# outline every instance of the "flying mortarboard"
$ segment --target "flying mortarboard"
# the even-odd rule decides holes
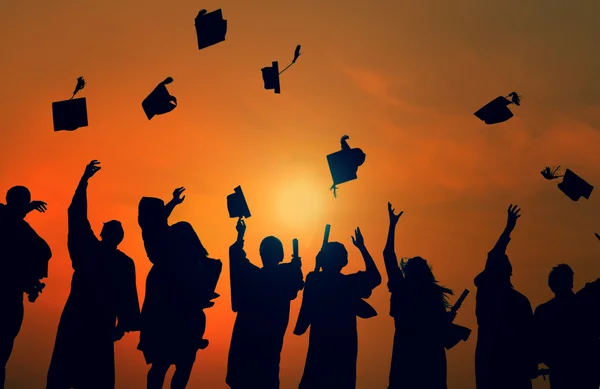
[[[514,116],[510,109],[508,107],[511,103],[520,106],[520,97],[516,92],[512,92],[506,97],[500,96],[490,102],[473,114],[488,125],[495,124],[507,121]],[[507,97],[512,98],[509,101]]]
[[[227,21],[223,19],[223,15],[221,9],[208,13],[203,9],[198,14],[195,20],[196,33],[198,42],[198,49],[201,50],[221,42],[225,40],[227,29]]]
[[[562,192],[573,201],[577,201],[582,197],[589,199],[594,187],[588,183],[569,169],[566,170],[564,175],[558,175],[557,173],[561,166],[554,168],[546,167],[541,173],[545,179],[551,180],[562,177],[563,181],[557,185]]]
[[[366,155],[360,148],[351,148],[347,143],[348,135],[344,135],[341,139],[341,150],[337,152],[327,155],[327,159],[333,182],[333,186],[329,189],[332,189],[334,193],[334,197],[336,197],[337,185],[357,179],[357,170],[365,161]]]
[[[80,98],[74,99],[75,95],[82,89],[84,88],[85,84],[83,77],[79,77],[77,80],[77,84],[72,96],[69,100],[60,101],[52,103],[52,107],[54,131],[73,131],[81,127],[87,127],[88,123],[86,99],[84,98]]]
[[[280,94],[280,75],[296,62],[301,53],[300,54],[301,45],[297,45],[294,53],[294,57],[291,63],[279,73],[278,61],[273,61],[271,67],[265,67],[261,69],[263,81],[264,81],[264,90],[274,90],[274,93]]]
[[[251,217],[250,211],[242,190],[241,186],[237,186],[234,190],[234,193],[227,196],[227,206],[230,218],[240,218],[242,217],[247,218]]]
[[[157,87],[143,100],[142,105],[144,111],[148,119],[151,120],[156,115],[161,115],[172,111],[177,105],[177,100],[174,96],[170,95],[166,87],[166,85],[173,82],[173,78],[167,77],[163,82],[159,83]]]

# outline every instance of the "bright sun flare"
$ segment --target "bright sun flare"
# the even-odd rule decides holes
[[[278,208],[280,216],[286,220],[291,221],[296,225],[304,225],[312,223],[320,219],[322,215],[323,205],[323,197],[322,190],[308,180],[301,179],[290,183],[283,188],[281,193],[278,197]]]

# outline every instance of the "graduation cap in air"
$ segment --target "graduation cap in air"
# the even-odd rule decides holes
[[[558,175],[559,166],[555,168],[547,167],[541,172],[542,176],[548,180],[556,179],[562,177],[563,181],[557,185],[559,189],[573,201],[577,201],[582,197],[589,199],[594,187],[588,183],[569,169],[566,170],[564,175]]]
[[[357,170],[365,161],[366,155],[360,148],[350,148],[347,142],[349,135],[344,135],[341,139],[341,150],[326,156],[333,181],[333,186],[329,189],[332,189],[334,193],[334,197],[336,197],[337,185],[357,179]]]
[[[167,77],[165,80],[158,84],[158,86],[143,100],[142,105],[144,111],[148,119],[151,120],[156,115],[161,115],[172,111],[177,105],[177,100],[174,96],[170,95],[166,87],[166,85],[173,82],[173,78]]]
[[[87,127],[88,123],[86,99],[84,98],[80,98],[74,99],[75,95],[85,86],[85,81],[83,77],[79,77],[74,91],[72,97],[68,100],[53,102],[52,107],[54,131],[72,131],[82,127]]]
[[[219,9],[209,13],[204,9],[200,11],[195,19],[195,25],[198,44],[198,49],[201,50],[221,42],[225,40],[227,29],[227,21],[223,19],[222,9]]]
[[[274,90],[274,93],[279,94],[280,92],[280,75],[296,62],[301,53],[300,54],[301,45],[297,45],[294,53],[294,57],[291,63],[285,68],[280,72],[279,69],[278,61],[273,61],[271,67],[265,67],[261,69],[263,81],[264,81],[264,90]]]
[[[488,125],[504,122],[508,120],[514,116],[510,109],[507,107],[511,104],[518,106],[520,106],[520,97],[516,92],[512,92],[506,97],[500,96],[490,102],[473,114]],[[510,101],[507,97],[511,97]]]
[[[234,193],[227,196],[227,206],[230,218],[239,218],[243,217],[247,218],[251,217],[251,214],[242,190],[241,186],[237,186],[234,190]]]

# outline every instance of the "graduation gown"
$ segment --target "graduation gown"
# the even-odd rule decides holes
[[[153,264],[146,281],[146,294],[142,310],[142,321],[139,348],[143,353],[147,364],[160,363],[170,365],[193,360],[199,347],[206,328],[206,317],[203,310],[208,306],[211,299],[217,296],[214,292],[221,272],[221,261],[207,257],[204,249],[192,226],[186,222],[180,222],[170,226],[159,228],[144,226],[143,231],[144,243],[148,257]]]
[[[329,274],[321,272],[312,272],[307,275],[301,310],[294,333],[301,334],[310,326],[309,344],[304,372],[298,389],[356,389],[356,369],[358,349],[357,317],[371,317],[377,314],[363,299],[369,298],[373,290],[379,284],[380,280],[373,279],[372,275],[367,272],[360,271],[353,274],[345,275],[340,273],[334,274]]]
[[[475,357],[476,384],[478,389],[532,389],[531,379],[537,373],[537,363],[534,350],[533,313],[529,300],[510,285],[500,286],[491,281],[496,278],[489,263],[504,254],[510,239],[507,234],[503,234],[494,249],[488,253],[486,269],[475,278],[475,284],[477,288],[476,301],[476,313],[478,325],[478,334]]]
[[[255,388],[268,389],[279,389],[279,376],[280,356],[287,327],[289,322],[290,302],[297,297],[297,293],[303,288],[303,276],[300,265],[296,263],[284,263],[276,266],[260,268],[250,262],[243,249],[243,242],[236,242],[229,249],[230,265],[230,280],[233,311],[237,313],[229,350],[226,382],[233,389],[251,389]]]
[[[597,389],[600,385],[600,374],[597,369],[600,364],[600,325],[598,308],[600,301],[600,279],[586,285],[579,293],[564,296],[556,297],[536,308],[534,316],[537,339],[539,361],[544,363],[550,370],[550,389]]]
[[[86,196],[87,182],[82,181],[76,191],[68,211],[68,248],[74,272],[72,277],[71,290],[60,320],[54,349],[48,375],[48,389],[83,388],[111,389],[115,384],[114,347],[113,337],[116,323],[124,331],[139,331],[139,304],[136,286],[135,268],[133,260],[119,250],[106,248],[95,235],[87,217],[87,200]]]
[[[385,250],[384,257],[388,274],[388,288],[391,294],[390,315],[394,318],[395,330],[389,382],[389,389],[419,389],[423,388],[434,389],[447,389],[447,363],[444,342],[444,336],[449,327],[450,320],[446,311],[440,291],[433,285],[427,289],[417,291],[408,286],[400,269],[395,253]]]

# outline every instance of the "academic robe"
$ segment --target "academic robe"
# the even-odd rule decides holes
[[[423,289],[419,290],[408,285],[399,267],[396,255],[393,251],[385,250],[384,257],[388,274],[388,288],[391,294],[390,307],[390,316],[394,317],[395,329],[389,383],[389,389],[447,389],[447,362],[444,344],[446,331],[448,331],[450,321],[440,292],[436,285],[430,285]]]
[[[207,257],[200,240],[190,224],[186,222],[180,222],[173,225],[160,228],[144,226],[143,231],[144,243],[148,257],[153,264],[146,281],[146,295],[142,309],[142,324],[138,349],[143,352],[147,364],[160,363],[170,365],[193,360],[202,340],[206,327],[206,317],[203,309],[209,306],[210,300],[218,296],[214,293],[221,270],[221,261]]]
[[[23,293],[39,280],[48,276],[48,263],[52,255],[50,248],[46,243],[25,220],[14,216],[5,204],[0,204],[0,310],[2,317],[2,324],[0,332],[0,389],[4,388],[5,366],[12,352],[14,341],[20,331],[24,314]]]
[[[310,326],[309,344],[305,366],[299,389],[356,389],[356,369],[358,350],[357,316],[366,318],[376,316],[376,311],[362,299],[369,298],[373,290],[379,283],[381,279],[376,279],[368,272],[359,271],[353,274],[345,275],[340,273],[332,274],[321,272],[312,272],[307,275],[301,310],[294,333],[300,335]]]
[[[260,268],[250,262],[243,249],[243,242],[236,242],[229,249],[230,267],[230,279],[233,311],[237,313],[230,345],[226,382],[232,389],[279,389],[279,376],[280,356],[287,327],[289,322],[290,302],[296,298],[304,283],[301,268],[298,263],[286,263],[271,267]]]
[[[549,378],[551,389],[597,389],[600,385],[600,375],[598,367],[600,366],[600,327],[598,307],[600,300],[600,279],[587,285],[577,293],[566,296],[557,296],[549,301],[537,307],[534,315],[537,338],[539,361],[544,363],[550,370]]]
[[[72,277],[71,290],[60,320],[54,349],[48,375],[47,389],[112,389],[115,384],[114,341],[115,325],[118,320],[118,327],[126,332],[139,330],[139,304],[136,286],[135,268],[133,260],[119,250],[105,247],[94,234],[87,216],[87,200],[86,196],[87,182],[82,181],[76,191],[68,211],[68,248],[74,273]]]
[[[535,358],[533,324],[533,313],[529,300],[510,285],[504,285],[500,286],[492,280],[497,279],[490,262],[494,261],[504,254],[510,238],[507,234],[503,234],[494,249],[489,252],[485,270],[475,278],[475,284],[477,288],[476,301],[476,313],[478,325],[478,334],[475,357],[476,384],[478,389],[532,389],[531,380],[537,372],[537,362]]]

